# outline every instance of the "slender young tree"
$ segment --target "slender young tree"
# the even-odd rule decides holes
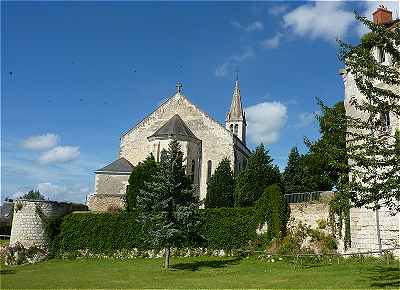
[[[183,154],[177,141],[174,140],[170,142],[168,150],[162,151],[159,169],[150,182],[145,182],[144,188],[137,197],[138,219],[143,226],[145,231],[148,233],[146,243],[155,249],[165,249],[165,260],[164,267],[169,268],[170,252],[171,247],[179,247],[189,243],[189,241],[197,239],[201,222],[199,211],[200,202],[198,196],[196,195],[189,178],[185,173],[185,168],[183,165]]]
[[[208,208],[229,207],[233,207],[234,203],[234,190],[235,186],[234,181],[234,176],[231,168],[229,159],[224,158],[219,164],[214,173],[210,178],[207,185],[207,194],[205,203],[205,207]]]

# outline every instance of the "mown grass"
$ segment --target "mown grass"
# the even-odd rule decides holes
[[[338,264],[334,261],[330,262],[294,264],[283,261],[271,262],[254,258],[224,258],[203,257],[199,258],[173,258],[171,270],[162,269],[162,259],[146,259],[140,258],[129,260],[105,259],[51,260],[39,264],[10,267],[1,266],[1,289],[12,288],[322,288],[326,289],[339,288],[393,288],[398,289],[400,285],[400,278],[399,261],[388,264],[376,260],[362,261],[349,261]]]

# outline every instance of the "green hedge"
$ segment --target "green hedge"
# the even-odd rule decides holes
[[[94,253],[105,252],[121,249],[130,249],[134,248],[145,249],[144,242],[144,234],[136,219],[136,214],[123,212],[119,214],[107,213],[76,213],[68,215],[63,218],[60,226],[58,235],[53,239],[53,250],[65,252],[83,249],[88,249]],[[201,244],[190,245],[194,247],[206,247],[212,249],[241,249],[249,245],[249,241],[255,240],[257,223],[254,208],[220,208],[218,209],[208,209],[202,210],[204,221],[202,228],[202,235],[206,238],[206,242]]]
[[[59,250],[68,251],[82,249],[89,249],[94,252],[101,252],[122,249],[140,248],[142,244],[141,240],[142,234],[141,226],[136,221],[136,214],[132,213],[123,213],[119,214],[107,213],[73,213],[63,218],[60,228],[60,232],[56,237],[54,241],[54,247]]]
[[[245,248],[249,245],[249,241],[254,241],[256,237],[257,220],[254,208],[219,208],[217,209],[206,209],[203,211],[204,215],[203,234],[207,241],[207,247],[213,249],[241,249]]]

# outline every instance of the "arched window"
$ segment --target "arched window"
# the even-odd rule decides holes
[[[238,124],[235,124],[234,129],[234,134],[237,135],[238,135]]]
[[[210,160],[208,160],[207,167],[207,183],[209,179],[211,177],[212,169],[212,161]]]
[[[195,160],[192,160],[191,165],[191,179],[192,183],[194,182],[195,170]]]
[[[233,124],[231,124],[230,126],[230,130],[233,134]]]

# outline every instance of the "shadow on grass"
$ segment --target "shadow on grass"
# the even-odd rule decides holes
[[[10,274],[15,274],[16,272],[15,270],[11,269],[2,269],[1,271],[0,269],[0,273],[1,275]]]
[[[373,268],[370,271],[371,276],[367,277],[374,281],[375,282],[371,283],[371,287],[377,287],[381,288],[388,287],[396,287],[396,288],[400,287],[400,268],[398,267],[389,267],[377,266]]]
[[[239,257],[232,259],[217,260],[203,261],[199,261],[188,263],[181,263],[173,265],[171,268],[175,270],[182,270],[197,271],[201,268],[207,267],[212,268],[221,268],[225,267],[229,265],[237,265],[243,259]]]

